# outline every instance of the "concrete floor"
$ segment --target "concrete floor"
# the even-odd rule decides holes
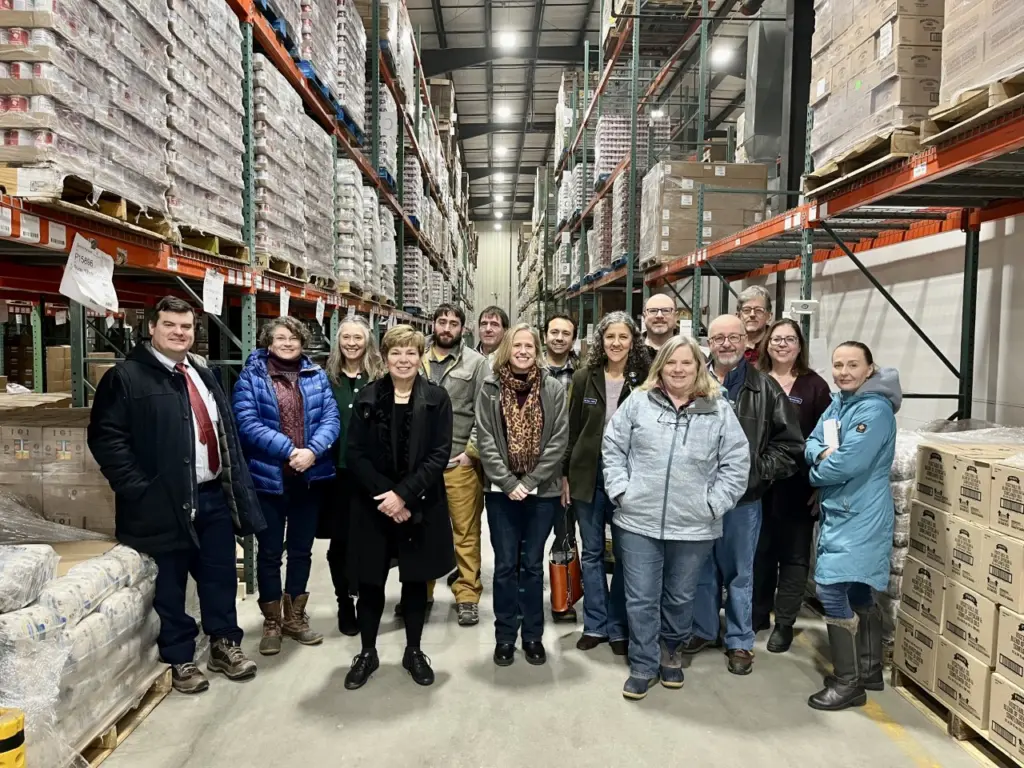
[[[605,645],[586,654],[574,649],[581,628],[548,623],[545,636],[549,657],[546,667],[530,667],[519,654],[512,668],[494,667],[489,554],[485,530],[485,591],[479,627],[458,627],[449,591],[441,585],[423,637],[423,648],[432,660],[438,679],[432,688],[417,687],[400,666],[405,632],[391,617],[399,586],[394,575],[378,646],[383,666],[361,691],[345,691],[342,681],[360,640],[338,634],[324,549],[318,541],[311,586],[313,627],[327,635],[324,645],[308,649],[286,640],[282,654],[268,659],[256,655],[261,620],[254,598],[239,604],[240,621],[247,634],[244,648],[261,666],[256,680],[240,685],[214,675],[210,691],[191,698],[172,692],[105,763],[110,768],[207,768],[229,765],[263,768],[314,765],[368,766],[374,768],[520,768],[524,766],[696,766],[826,766],[830,768],[968,768],[979,763],[897,692],[872,693],[867,707],[836,714],[815,713],[804,702],[819,686],[827,648],[824,627],[818,618],[801,619],[798,638],[789,654],[773,655],[764,650],[767,633],[760,634],[754,673],[745,679],[728,674],[722,653],[708,650],[692,661],[683,690],[654,689],[643,702],[625,702],[620,693],[628,669]]]

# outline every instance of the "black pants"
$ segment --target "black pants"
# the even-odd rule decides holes
[[[803,601],[808,577],[814,525],[813,509],[807,505],[812,490],[803,483],[783,483],[771,489],[764,499],[764,512],[754,563],[753,627],[768,625],[774,606],[776,624],[793,626]]]
[[[363,651],[375,649],[377,636],[385,605],[385,586],[361,583],[358,590],[357,619],[360,630]],[[427,582],[403,582],[401,593],[402,614],[405,626],[407,648],[419,649],[427,609]]]
[[[552,551],[557,554],[568,554],[577,543],[576,532],[576,522],[575,509],[571,505],[567,510],[559,504],[555,515],[553,528],[554,536]],[[568,549],[564,544],[568,540]]]
[[[321,499],[320,524],[317,534],[318,538],[328,538],[330,542],[327,557],[332,581],[339,604],[357,593],[357,585],[349,583],[347,575],[347,550],[349,534],[350,505],[349,501],[352,490],[347,469],[338,469],[336,478],[328,486]]]
[[[234,643],[240,643],[244,634],[237,623],[236,604],[237,578],[233,521],[219,480],[200,486],[198,507],[193,524],[199,540],[199,546],[153,556],[159,570],[155,584],[154,608],[162,621],[157,643],[164,663],[175,665],[193,661],[198,633],[196,622],[185,610],[187,578],[190,573],[197,583],[203,630],[211,639],[226,639]]]

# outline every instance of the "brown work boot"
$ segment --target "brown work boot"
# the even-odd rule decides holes
[[[305,645],[320,645],[323,641],[323,636],[310,628],[308,618],[305,609],[309,594],[305,593],[292,598],[289,594],[283,594],[283,634],[292,638]]]
[[[264,618],[262,637],[259,646],[259,653],[266,656],[275,655],[280,652],[282,644],[282,605],[281,600],[266,602],[262,602],[258,604]]]
[[[231,680],[242,681],[255,677],[257,670],[255,663],[246,657],[239,646],[231,641],[223,638],[217,638],[212,641],[207,666],[209,671],[222,673]]]

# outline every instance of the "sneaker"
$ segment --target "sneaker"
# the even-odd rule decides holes
[[[552,611],[552,618],[555,623],[577,623],[577,614],[574,608],[571,608],[563,612],[558,612]]]
[[[435,680],[435,676],[431,666],[430,660],[421,650],[407,648],[405,652],[402,665],[410,674],[414,682],[422,686],[428,686],[433,684]]]
[[[679,649],[682,654],[687,655],[694,655],[716,645],[717,641],[708,640],[693,634],[690,639],[684,643]]]
[[[514,662],[515,643],[499,643],[496,644],[493,656],[494,663],[498,666],[504,667],[511,666]]]
[[[523,650],[527,662],[532,665],[542,665],[546,663],[546,651],[541,641],[528,641],[523,643]]]
[[[172,677],[172,688],[184,694],[193,694],[208,690],[209,682],[198,667],[193,662],[171,665]]]
[[[256,664],[245,655],[239,645],[224,638],[219,638],[212,641],[210,650],[210,654],[207,666],[209,671],[222,673],[231,680],[240,681],[252,679],[256,675],[257,669]]]
[[[456,606],[457,619],[460,626],[473,626],[479,624],[479,608],[477,604],[473,603],[458,603]]]
[[[732,649],[727,652],[728,660],[728,669],[730,673],[738,675],[747,675],[751,673],[753,664],[754,656],[753,652],[743,649]]]
[[[593,650],[602,644],[608,642],[608,638],[584,634],[580,638],[576,643],[576,647],[578,650],[585,651]]]
[[[376,650],[365,650],[353,658],[351,667],[344,680],[344,687],[349,690],[355,690],[362,687],[379,667],[379,659]]]
[[[628,640],[624,639],[619,640],[614,640],[610,641],[610,646],[614,655],[619,656],[626,656],[628,653]]]
[[[770,637],[767,644],[767,650],[772,653],[784,653],[788,651],[792,644],[794,636],[794,631],[792,626],[785,626],[776,624]]]
[[[624,685],[622,693],[623,697],[629,700],[640,700],[646,697],[650,686],[658,683],[658,677],[646,678],[630,675]]]

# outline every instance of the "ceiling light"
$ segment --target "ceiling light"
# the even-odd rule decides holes
[[[516,36],[514,32],[504,32],[499,35],[499,45],[505,49],[510,49],[516,47]]]
[[[494,197],[494,201],[499,203],[504,201],[504,195],[500,194],[495,194]]]
[[[664,115],[664,111],[660,109],[656,109],[651,112],[651,117],[655,119],[661,119]]]
[[[494,224],[494,228],[496,231],[500,231],[502,228],[502,227],[501,223],[496,223]]]
[[[732,60],[735,52],[732,48],[724,46],[716,46],[711,53],[711,65],[717,67],[722,67],[728,65]]]
[[[496,146],[495,149],[495,154],[500,157],[506,155],[508,150],[505,146]]]
[[[511,108],[507,106],[502,106],[497,109],[497,113],[498,117],[503,118],[507,118],[511,116]]]
[[[504,173],[499,171],[494,174],[494,180],[499,183],[504,182],[505,178]]]
[[[496,213],[495,211],[495,218],[500,219],[504,218],[503,217],[503,213],[501,211],[497,211]]]

